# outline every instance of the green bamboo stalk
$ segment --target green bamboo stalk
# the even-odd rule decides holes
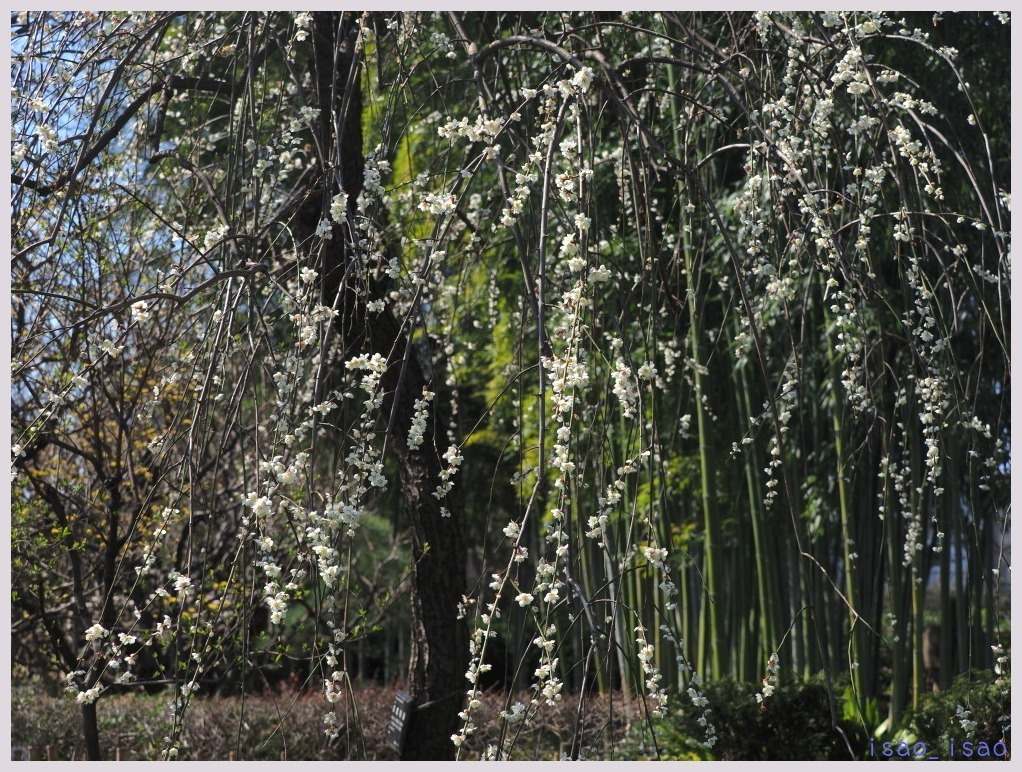
[[[968,666],[968,622],[966,596],[966,568],[964,564],[967,540],[961,520],[956,518],[954,534],[956,568],[955,573],[956,588],[955,595],[955,628],[957,636],[958,647],[957,670],[960,672]]]
[[[926,679],[923,657],[923,632],[925,625],[925,582],[918,574],[918,560],[913,562],[912,575],[912,622],[913,658],[912,705],[914,709],[918,707],[920,697],[925,689]]]
[[[698,295],[698,279],[694,274],[692,251],[685,235],[683,214],[680,222],[686,271],[690,286],[694,285],[689,301],[689,341],[696,366],[693,370],[694,392],[699,452],[700,480],[700,501],[703,521],[704,541],[703,556],[704,560],[703,575],[707,588],[707,596],[701,608],[698,653],[699,669],[714,679],[722,677],[724,670],[724,648],[721,638],[721,603],[723,599],[718,566],[719,559],[718,552],[721,539],[718,519],[715,515],[712,499],[712,479],[709,466],[709,441],[708,422],[703,404],[703,379],[699,368],[700,328],[694,300]]]
[[[945,689],[950,686],[951,676],[955,663],[951,656],[953,635],[952,620],[953,610],[951,602],[950,573],[951,563],[950,550],[951,536],[945,532],[954,528],[956,497],[948,495],[941,498],[941,511],[943,515],[938,525],[945,533],[942,549],[939,557],[940,593],[940,636],[939,643],[941,655],[939,678],[940,689]],[[950,479],[957,479],[958,473],[957,452],[947,453],[946,468]]]
[[[903,583],[900,542],[897,525],[901,518],[888,505],[886,531],[888,542],[887,549],[889,565],[889,593],[890,605],[895,614],[895,621],[891,632],[892,662],[892,672],[889,708],[889,724],[892,728],[898,725],[906,706],[907,688],[907,680],[905,676],[905,641],[906,621],[899,602],[903,594]]]
[[[700,466],[700,501],[704,525],[703,576],[708,592],[700,604],[696,666],[700,672],[718,679],[723,673],[723,650],[720,639],[720,602],[717,550],[720,541],[719,526],[714,515],[711,497],[711,478],[709,473],[706,417],[702,402],[702,376],[698,368],[700,347],[699,326],[695,306],[698,299],[699,277],[694,274],[694,263],[684,207],[679,205],[679,241],[684,257],[685,278],[688,287],[689,337],[692,358],[698,364],[693,374]],[[670,99],[668,105],[675,149],[684,150],[676,99]],[[666,64],[666,70],[670,92],[675,93],[676,74],[674,64]],[[676,195],[679,202],[684,200],[684,188],[679,180],[676,186]]]
[[[754,564],[756,569],[758,605],[760,625],[757,668],[761,670],[775,647],[779,644],[781,631],[787,627],[783,619],[784,601],[780,588],[778,568],[779,553],[775,537],[776,531],[770,528],[762,498],[763,486],[760,481],[760,471],[763,465],[754,443],[748,446],[744,456],[744,467],[753,540]],[[744,367],[735,369],[735,373],[738,380],[739,414],[743,426],[748,426],[752,415],[751,397]]]
[[[857,627],[858,594],[854,582],[850,543],[852,537],[843,442],[843,428],[841,414],[840,385],[835,363],[832,363],[831,382],[832,395],[831,406],[835,456],[835,472],[837,480],[840,527],[840,537],[842,541],[842,553],[845,567],[844,574],[845,581],[844,594],[849,606],[847,612],[849,627],[848,653],[852,662],[858,662],[863,652]],[[860,711],[865,708],[863,690],[862,674],[859,668],[852,668],[850,672],[851,684],[855,693]]]
[[[592,540],[582,537],[580,541],[579,556],[581,577],[577,577],[588,599],[596,599],[600,593],[601,578],[597,574],[596,567],[599,562],[598,556],[593,553],[598,548]],[[607,668],[609,661],[605,664],[603,658],[611,641],[596,641],[597,651],[594,657],[594,677],[597,693],[604,694],[609,691],[608,673]],[[596,618],[596,624],[602,628],[602,619]],[[603,582],[610,578],[604,577]]]

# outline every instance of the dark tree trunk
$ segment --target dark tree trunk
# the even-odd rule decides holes
[[[469,662],[466,623],[458,618],[458,607],[465,591],[465,553],[456,488],[442,503],[433,496],[445,465],[441,457],[447,447],[427,440],[418,450],[409,450],[406,437],[414,415],[414,403],[428,383],[407,334],[390,310],[369,313],[366,303],[384,295],[384,285],[370,286],[369,294],[358,294],[344,279],[358,274],[348,266],[359,250],[351,250],[352,235],[346,226],[335,226],[333,238],[327,243],[321,267],[324,304],[338,303],[337,327],[347,355],[375,352],[387,358],[388,370],[382,379],[384,419],[388,422],[389,444],[398,462],[401,496],[412,533],[413,565],[411,588],[411,655],[407,683],[417,706],[410,723],[402,760],[453,760],[455,749],[450,736],[456,732],[467,683],[464,676]],[[317,13],[313,23],[314,76],[321,113],[319,143],[331,163],[320,196],[310,196],[301,229],[310,233],[341,186],[348,197],[349,213],[353,214],[363,182],[364,160],[362,148],[360,73],[352,74],[357,26],[355,14]],[[442,443],[444,423],[437,420],[434,400],[429,423]],[[442,505],[450,511],[450,517],[441,517]]]
[[[99,735],[97,712],[97,704],[94,702],[87,704],[83,704],[81,708],[82,726],[86,756],[89,761],[97,761],[102,759]]]
[[[415,354],[407,349],[407,338],[388,311],[371,318],[373,349],[385,355],[389,349],[391,366],[383,379],[385,414],[392,416],[390,438],[399,462],[401,493],[412,530],[413,564],[411,595],[411,657],[409,667],[409,686],[416,703],[401,759],[406,760],[432,760],[453,759],[455,748],[450,737],[458,730],[458,716],[468,684],[464,675],[468,665],[467,627],[458,617],[458,607],[464,594],[466,557],[456,487],[443,502],[451,514],[447,517],[441,516],[441,502],[433,496],[442,468],[440,448],[428,440],[417,451],[407,449],[407,433],[414,414],[414,401],[426,383]],[[444,434],[433,413],[434,437]]]

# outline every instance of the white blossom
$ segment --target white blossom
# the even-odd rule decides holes
[[[86,630],[86,640],[90,642],[99,640],[106,637],[110,634],[103,626],[97,623]]]

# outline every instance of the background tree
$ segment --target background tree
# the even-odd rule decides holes
[[[177,728],[195,690],[226,681],[247,690],[276,668],[323,690],[328,733],[351,726],[358,707],[352,681],[407,588],[408,687],[417,701],[405,758],[453,758],[471,734],[480,690],[497,676],[506,693],[503,739],[487,755],[513,758],[518,728],[570,693],[579,703],[569,756],[585,756],[600,728],[587,725],[586,694],[617,688],[646,705],[649,722],[681,705],[701,713],[707,748],[717,739],[702,679],[762,680],[766,700],[778,679],[825,673],[835,727],[839,687],[866,723],[887,689],[890,727],[927,686],[921,652],[925,627],[940,622],[945,685],[953,673],[997,666],[990,646],[1002,646],[1000,580],[1008,506],[1008,154],[997,60],[1009,51],[1005,15],[894,18],[883,14],[241,13],[25,14],[13,19],[14,558],[15,629],[40,642],[82,704],[90,757],[100,757],[94,700],[122,684],[174,685]]]

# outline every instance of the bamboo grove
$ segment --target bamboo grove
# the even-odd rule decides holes
[[[191,701],[214,691],[260,689],[284,673],[323,697],[327,733],[357,726],[357,677],[374,674],[405,685],[419,704],[406,757],[463,758],[480,689],[505,690],[504,739],[485,755],[521,759],[516,730],[562,698],[579,704],[571,758],[594,755],[600,728],[586,725],[586,694],[612,691],[643,705],[651,738],[661,714],[700,710],[711,749],[717,727],[700,685],[726,676],[772,686],[822,673],[832,694],[873,722],[880,703],[891,726],[927,690],[973,668],[1007,676],[1010,390],[1008,17],[1004,14],[764,13],[34,13],[12,14],[12,648],[16,679],[32,672],[79,701],[91,757],[101,755],[97,716],[104,694],[135,688],[169,691],[177,730]],[[928,673],[922,656],[927,629],[939,630],[940,672]],[[167,759],[178,753],[174,732],[160,749]]]

